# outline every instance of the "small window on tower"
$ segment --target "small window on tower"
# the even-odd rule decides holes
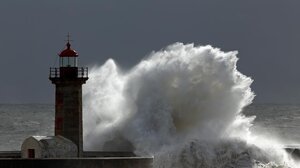
[[[62,130],[63,124],[63,118],[61,117],[57,117],[55,121],[55,130]]]

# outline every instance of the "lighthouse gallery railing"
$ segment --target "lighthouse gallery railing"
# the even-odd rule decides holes
[[[88,78],[88,68],[86,67],[78,67],[77,74],[77,78]],[[60,68],[55,68],[51,67],[50,69],[49,78],[60,78]]]

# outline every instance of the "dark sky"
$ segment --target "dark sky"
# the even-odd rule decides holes
[[[73,40],[72,45],[80,54],[80,64],[90,66],[103,64],[107,58],[114,58],[121,67],[126,69],[131,67],[153,50],[158,50],[171,43],[178,42],[201,44],[210,44],[225,51],[238,50],[239,56],[238,69],[247,76],[251,76],[254,80],[252,87],[257,96],[254,102],[261,103],[300,103],[300,56],[299,52],[300,44],[300,1],[296,0],[91,0],[87,1],[77,0],[54,0],[50,1],[42,0],[8,0],[0,2],[0,50],[1,54],[0,69],[1,76],[0,89],[0,103],[54,103],[54,87],[48,79],[49,67],[54,65],[58,52],[64,48],[67,33],[70,32]]]

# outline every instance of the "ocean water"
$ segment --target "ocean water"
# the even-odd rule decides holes
[[[0,150],[3,151],[20,150],[22,142],[28,137],[34,135],[54,135],[54,105],[42,104],[0,104],[0,112],[1,116],[0,123]]]
[[[2,151],[19,150],[24,139],[33,135],[54,135],[54,105],[44,104],[0,104],[0,111],[1,116],[0,127],[0,150]],[[276,137],[286,144],[300,144],[300,105],[291,105],[269,104],[254,104],[247,107],[243,110],[243,113],[248,116],[257,116],[252,127],[251,126],[251,131],[259,134],[263,134],[267,136]]]
[[[268,137],[276,138],[286,144],[290,145],[295,144],[295,145],[300,144],[300,105],[266,104],[257,104],[255,105],[251,105],[244,110],[243,113],[249,116],[253,115],[256,116],[253,127],[251,128],[251,132],[258,134],[262,134]]]

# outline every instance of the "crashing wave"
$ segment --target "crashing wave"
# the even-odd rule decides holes
[[[237,51],[224,52],[219,49],[208,46],[196,46],[189,44],[176,43],[157,52],[153,52],[146,58],[130,70],[125,72],[120,70],[114,61],[110,59],[101,67],[96,67],[91,70],[89,81],[84,89],[84,127],[85,149],[92,150],[102,150],[106,149],[113,150],[134,150],[138,154],[153,154],[155,167],[264,167],[296,166],[294,162],[283,150],[265,144],[276,144],[276,143],[252,134],[249,130],[255,117],[247,117],[242,114],[242,109],[251,103],[254,97],[250,87],[252,79],[244,75],[237,70]]]

